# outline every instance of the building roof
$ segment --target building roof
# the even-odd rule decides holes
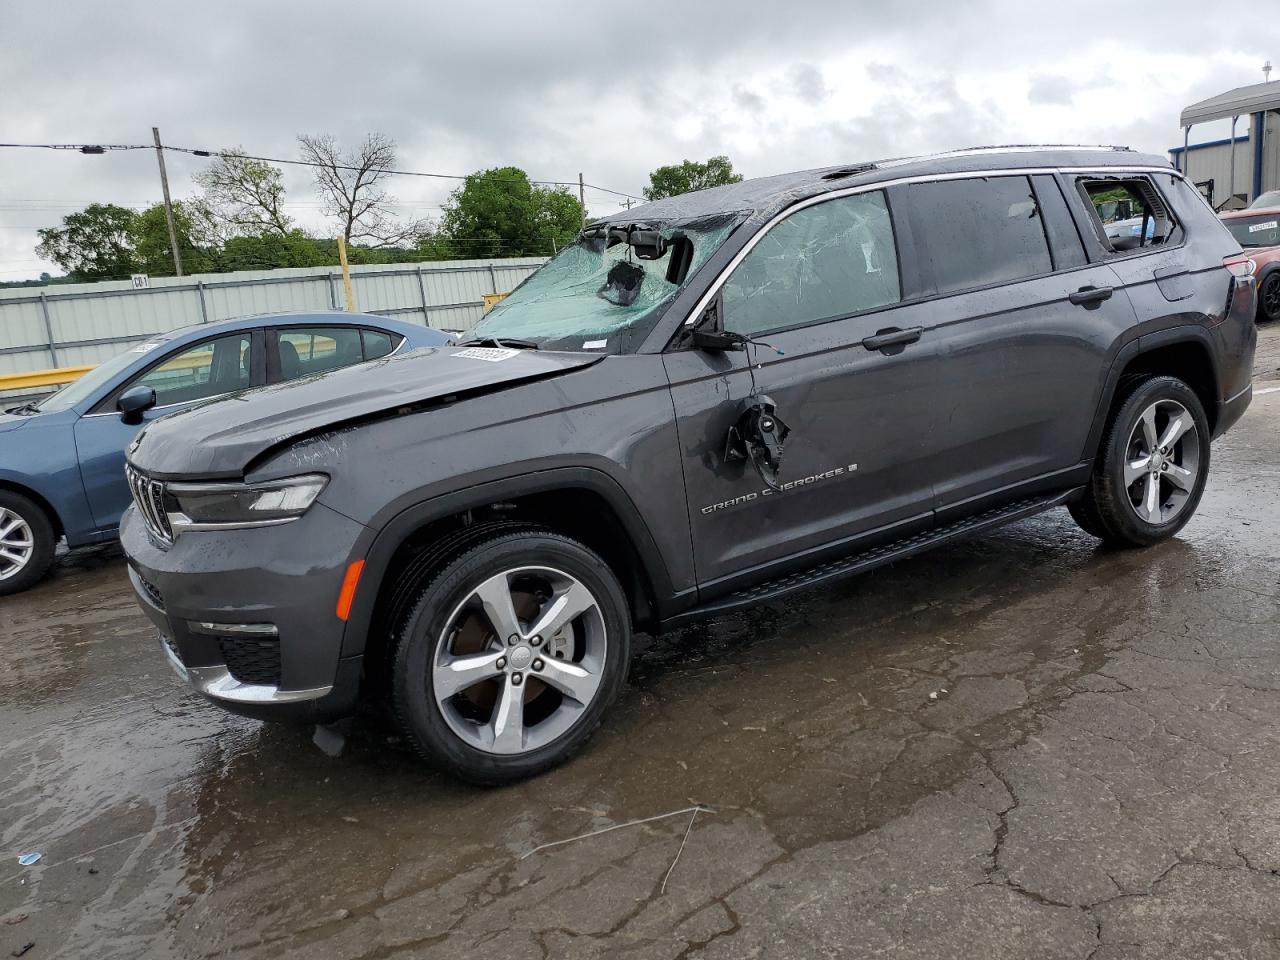
[[[1054,146],[1007,146],[966,149],[931,155],[834,166],[753,179],[658,200],[602,218],[598,222],[628,222],[684,221],[736,213],[759,221],[800,200],[833,190],[910,177],[994,170],[1058,167],[1169,166],[1168,158],[1139,153],[1124,147],[1098,146]]]
[[[1184,127],[1214,120],[1239,116],[1262,111],[1280,109],[1280,80],[1240,87],[1185,107],[1180,115],[1180,125]]]

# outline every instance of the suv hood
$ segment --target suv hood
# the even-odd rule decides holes
[[[240,478],[252,460],[283,442],[375,417],[392,410],[468,394],[502,389],[519,383],[558,375],[599,362],[604,355],[526,350],[446,346],[420,349],[218,399],[160,419],[141,432],[128,450],[128,460],[141,470],[156,477]]]

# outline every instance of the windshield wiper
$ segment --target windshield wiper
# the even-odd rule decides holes
[[[461,342],[455,345],[460,347],[473,346],[487,346],[501,348],[539,350],[538,343],[530,341],[512,338],[483,337]]]
[[[35,402],[29,402],[6,411],[8,413],[14,415],[31,415],[40,412],[38,407]]]

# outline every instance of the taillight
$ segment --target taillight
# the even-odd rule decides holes
[[[1249,256],[1241,255],[1240,256],[1224,258],[1223,265],[1237,280],[1248,280],[1254,276],[1256,269],[1256,264]]]

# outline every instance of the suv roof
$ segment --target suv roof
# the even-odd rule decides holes
[[[832,166],[759,178],[654,201],[633,208],[624,215],[630,220],[677,220],[734,212],[766,217],[798,200],[836,189],[908,177],[990,170],[1053,167],[1159,167],[1173,169],[1165,157],[1140,153],[1123,146],[1087,145],[1007,145],[964,149],[929,155]]]

